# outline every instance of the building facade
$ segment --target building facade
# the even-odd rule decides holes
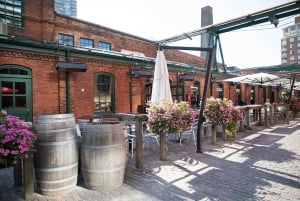
[[[73,113],[78,118],[83,116],[99,114],[107,114],[119,112],[124,113],[137,113],[139,107],[144,105],[151,97],[153,75],[156,53],[158,46],[156,42],[116,30],[90,23],[55,12],[55,2],[51,0],[23,0],[10,6],[15,10],[22,8],[17,15],[10,18],[10,7],[6,13],[5,20],[2,24],[6,31],[1,33],[0,42],[0,67],[1,89],[0,100],[1,108],[6,110],[11,114],[16,114],[27,120],[32,120],[37,114]],[[203,85],[205,77],[205,60],[197,56],[174,50],[164,50],[168,64],[173,100],[182,101],[194,97],[192,104],[199,107],[200,95],[203,90]],[[196,91],[191,91],[191,87],[197,87]]]
[[[154,67],[158,46],[157,42],[109,28],[84,21],[55,12],[55,0],[34,0],[12,1],[5,0],[0,2],[3,11],[1,16],[0,49],[0,108],[31,122],[37,114],[47,114],[72,113],[78,118],[94,115],[107,115],[115,113],[133,113],[144,112],[143,107],[151,98]],[[190,102],[193,107],[198,108],[203,91],[206,71],[204,58],[176,50],[166,49],[164,53],[168,62],[169,78],[173,100]],[[213,72],[207,96],[213,96],[219,98],[227,98],[238,104],[240,99],[247,103],[263,104],[262,94],[263,92],[266,100],[274,93],[274,102],[278,101],[278,89],[272,88],[261,89],[257,86],[239,85],[221,81],[234,75],[223,73]],[[259,69],[252,69],[247,73],[257,72]],[[10,6],[5,6],[10,2]],[[270,68],[263,71],[269,71]]]
[[[281,58],[282,64],[300,64],[300,16],[299,16],[295,18],[295,24],[289,26],[285,28],[283,28],[283,37],[281,40]]]

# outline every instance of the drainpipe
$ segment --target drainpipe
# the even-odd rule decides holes
[[[70,113],[70,79],[69,72],[67,71],[65,72],[65,76],[66,92],[66,113]],[[66,53],[66,61],[69,62],[70,62],[70,52],[69,48],[67,48]]]
[[[132,113],[132,107],[133,109],[132,104],[132,77],[131,73],[132,67],[130,67],[129,76],[129,94],[130,108],[130,113]]]

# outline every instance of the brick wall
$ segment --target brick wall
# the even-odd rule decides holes
[[[53,44],[57,43],[59,33],[74,35],[75,46],[80,46],[79,41],[80,37],[93,39],[96,49],[99,41],[108,42],[112,44],[112,50],[118,52],[124,50],[128,50],[142,53],[147,57],[156,58],[157,46],[155,42],[105,27],[58,14],[54,12],[53,0],[24,0],[24,28],[17,28],[9,26],[9,35],[19,36],[45,42],[45,44]],[[76,117],[91,115],[93,112],[94,74],[101,72],[105,72],[114,75],[115,79],[115,111],[122,113],[137,113],[137,106],[145,103],[145,90],[146,76],[134,77],[129,77],[129,71],[133,67],[134,63],[127,60],[122,61],[106,60],[99,58],[96,56],[85,57],[71,53],[70,61],[84,63],[87,65],[87,72],[69,72],[70,88],[70,108]],[[0,59],[0,64],[14,64],[24,66],[32,70],[32,75],[33,109],[34,115],[39,114],[62,113],[66,111],[66,76],[65,72],[55,70],[55,61],[66,61],[66,57],[62,55],[62,51],[58,48],[46,54],[31,51],[5,50],[1,51],[2,55]],[[176,50],[164,50],[165,54],[167,60],[187,64],[194,66],[204,67],[205,59],[200,57]],[[200,96],[202,96],[205,78],[205,73],[195,73],[195,80],[200,81]],[[170,70],[170,78],[173,84],[177,83],[179,71]],[[186,93],[191,93],[190,88],[193,84],[192,80],[183,82]],[[224,94],[231,93],[232,87],[224,86]],[[213,95],[216,95],[216,84],[213,84]],[[209,89],[207,97],[211,96]],[[219,76],[218,81],[224,78]]]

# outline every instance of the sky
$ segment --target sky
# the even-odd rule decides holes
[[[77,17],[80,19],[144,38],[157,41],[201,28],[201,8],[207,6],[213,7],[213,20],[214,24],[240,17],[252,13],[273,7],[288,2],[288,0],[184,0],[111,0],[107,1],[91,0],[77,0]],[[225,63],[228,66],[236,66],[242,68],[277,65],[281,65],[281,48],[282,28],[294,24],[294,16],[281,19],[277,28],[269,22],[259,25],[250,27],[236,31],[225,33],[220,35],[221,44]],[[200,36],[192,38],[194,40],[184,40],[169,45],[191,46],[200,47]],[[218,50],[217,55],[218,61],[221,61],[220,53]],[[200,52],[193,52],[193,54],[200,55]]]

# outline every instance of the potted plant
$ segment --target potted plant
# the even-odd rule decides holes
[[[167,133],[174,132],[182,132],[186,130],[189,130],[193,123],[196,115],[187,102],[176,102],[173,104],[170,103],[170,101],[164,100],[162,105],[158,105],[154,103],[151,103],[149,108],[147,108],[148,118],[148,122],[150,129],[152,132],[160,134],[160,151],[161,149],[160,158],[162,160],[166,160],[166,137]]]
[[[176,102],[172,104],[168,101],[164,100],[162,105],[160,106],[156,104],[152,103],[148,109],[147,108],[148,118],[148,123],[151,131],[160,134],[164,133],[177,132],[182,132],[190,129],[190,128],[194,121],[196,116],[195,113],[187,102]]]
[[[34,149],[34,143],[36,139],[36,134],[32,132],[27,123],[19,119],[17,116],[7,115],[7,111],[1,110],[0,119],[0,166],[10,166],[16,164],[19,159],[27,158],[33,153]]]
[[[214,99],[216,98],[212,97],[208,99],[206,103],[206,107],[204,111],[204,116],[206,117],[207,121],[214,124],[215,125],[223,125],[228,134],[231,135],[235,132],[237,125],[238,121],[242,119],[242,113],[239,109],[235,108],[232,101],[225,98],[223,100],[219,99]]]

